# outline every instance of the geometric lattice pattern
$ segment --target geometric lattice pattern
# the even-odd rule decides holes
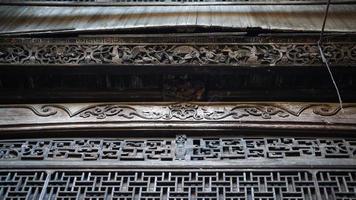
[[[25,199],[40,199],[41,193],[47,176],[46,172],[36,171],[20,171],[12,172],[0,171],[0,199],[16,200]]]
[[[51,177],[47,190],[48,199],[55,198],[65,199],[63,198],[76,199],[82,196],[90,197],[94,199],[99,198],[106,197],[121,199],[138,199],[151,200],[170,199],[174,200],[179,199],[207,199],[211,200],[216,199],[271,199],[315,199],[315,186],[311,174],[307,172],[168,172],[82,172],[72,172],[55,172]]]
[[[85,161],[89,160],[94,161],[98,160],[121,161],[172,161],[176,160],[199,161],[210,160],[214,161],[225,160],[258,159],[256,158],[277,159],[299,158],[308,159],[314,158],[331,159],[356,159],[356,139],[324,138],[283,138],[277,137],[255,138],[231,137],[212,137],[208,138],[200,137],[187,137],[181,134],[175,138],[139,139],[134,138],[112,139],[41,139],[19,140],[4,140],[0,141],[0,161],[9,160],[46,160],[50,161],[61,160],[76,160]]]
[[[74,160],[128,160],[132,161],[155,160],[172,160],[174,156],[171,149],[173,148],[171,142],[173,141],[157,140],[141,140],[137,139],[125,140],[76,139],[70,139],[66,140],[64,139],[54,140],[42,139],[44,140],[12,141],[0,142],[0,160],[4,159],[14,160],[12,159],[31,160],[61,160],[65,159]]]
[[[329,158],[356,158],[356,140],[319,138],[290,138],[285,138],[209,138],[193,139],[193,153],[190,160],[204,160],[211,159],[215,160],[233,159],[260,158],[279,158],[302,157],[306,158],[310,157]]]
[[[336,200],[356,200],[356,170],[350,170],[337,171],[311,170],[254,170],[210,169],[154,170],[144,169],[118,170],[97,169],[93,170],[49,170],[42,172],[36,170],[16,171],[11,170],[5,171],[0,171],[0,199],[112,199],[130,200],[132,199],[155,200],[167,199],[172,200],[191,200],[195,199],[204,200],[226,199],[231,200],[307,200],[321,199]]]
[[[338,200],[356,200],[356,172],[342,171],[338,171],[340,172],[321,172],[317,173],[317,179],[322,199],[329,200],[333,199]]]
[[[82,199],[95,200],[99,199],[106,200],[112,199],[129,200],[133,199],[152,200],[214,200],[218,199],[237,200],[356,200],[356,170],[348,169],[314,169],[313,164],[308,161],[315,159],[315,163],[322,160],[331,167],[340,165],[354,167],[346,163],[353,163],[356,158],[356,139],[348,138],[249,137],[207,137],[178,135],[171,138],[106,138],[54,139],[0,140],[0,178],[0,199],[12,200],[53,199],[69,200]],[[261,164],[261,168],[240,169],[228,164],[230,160],[253,162]],[[189,166],[200,166],[201,161],[211,161],[215,163],[221,161],[231,168],[223,168],[219,165],[212,164],[210,168],[198,168]],[[298,169],[278,169],[279,161],[287,163],[284,167],[289,167],[299,158],[304,167],[297,166]],[[53,169],[42,166],[40,171],[32,168],[31,164],[41,166],[42,161],[50,161],[52,167],[62,166],[61,169]],[[264,168],[263,162],[269,160],[277,163],[276,169]],[[95,166],[101,161],[117,161],[108,169],[104,169],[106,165]],[[20,168],[26,167],[30,169],[3,169],[13,165],[6,162],[14,162]],[[160,169],[150,168],[150,163],[158,163],[153,161],[161,161]],[[147,167],[143,169],[134,161],[146,161]],[[112,169],[115,165],[131,169]],[[134,163],[127,165],[120,161],[129,161]],[[74,163],[78,163],[78,169],[72,169]],[[191,164],[185,168],[184,163]],[[290,158],[298,158],[295,160],[287,160]],[[173,169],[175,165],[181,167]]]

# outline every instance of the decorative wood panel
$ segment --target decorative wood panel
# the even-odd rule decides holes
[[[294,65],[308,66],[315,65],[320,66],[322,64],[317,45],[317,38],[287,38],[283,37],[279,38],[267,38],[262,37],[248,38],[233,36],[223,37],[217,36],[213,39],[207,36],[201,37],[173,37],[166,37],[98,37],[59,39],[44,39],[36,38],[28,39],[6,38],[0,40],[0,64],[43,64],[49,65],[58,64],[76,65],[89,64],[141,65],[195,65],[199,66],[206,65],[241,66],[279,66]],[[347,66],[356,64],[356,44],[353,37],[347,38],[332,39],[324,43],[323,49],[327,58],[331,64],[342,65]]]
[[[287,200],[305,200],[346,199],[351,200],[356,198],[356,170],[320,170],[316,169],[310,170],[232,170],[228,169],[220,170],[213,169],[205,170],[196,170],[192,169],[178,170],[171,169],[153,170],[138,169],[122,170],[82,170],[48,170],[44,172],[39,172],[35,170],[0,171],[0,198],[5,199],[74,199],[123,199],[127,200],[136,199],[158,200],[163,199],[177,200],[209,199],[245,200],[249,199],[258,200],[272,200],[276,199]]]
[[[123,168],[130,166],[145,166],[149,164],[151,168],[168,167],[183,168],[188,166],[196,168],[203,167],[214,167],[255,168],[263,162],[263,167],[311,167],[338,167],[342,168],[356,165],[356,139],[351,137],[342,138],[338,137],[278,137],[274,136],[262,137],[252,136],[248,137],[224,136],[192,136],[178,135],[174,138],[168,137],[153,137],[139,138],[133,137],[111,138],[46,138],[7,140],[0,141],[0,168],[5,168],[13,166],[48,168],[53,167],[70,167],[81,166],[102,168],[108,165]]]
[[[0,129],[4,131],[9,130],[29,130],[59,128],[71,129],[96,127],[97,128],[135,128],[140,129],[161,128],[168,129],[173,127],[190,128],[212,128],[217,127],[236,128],[240,127],[261,128],[297,128],[306,129],[310,128],[317,129],[328,128],[328,129],[351,130],[355,130],[356,104],[344,104],[342,111],[339,104],[325,103],[280,103],[258,102],[254,103],[250,102],[222,103],[192,103],[108,103],[76,104],[31,104],[4,105],[0,106]]]

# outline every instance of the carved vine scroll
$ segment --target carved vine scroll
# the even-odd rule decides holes
[[[49,117],[57,114],[60,112],[65,112],[69,118],[94,118],[99,120],[107,118],[126,119],[131,119],[136,118],[150,120],[156,120],[160,119],[167,120],[222,120],[229,118],[237,120],[247,117],[256,117],[262,119],[270,119],[273,117],[282,118],[293,117],[298,117],[307,110],[311,110],[313,115],[324,117],[333,116],[339,113],[341,109],[337,104],[301,104],[298,106],[294,107],[272,103],[242,103],[215,105],[209,105],[194,103],[155,104],[142,106],[137,104],[135,105],[115,103],[109,103],[105,104],[91,104],[81,107],[74,112],[72,112],[71,106],[61,105],[62,104],[42,105],[6,105],[0,106],[0,113],[2,109],[22,109],[31,110],[36,115],[40,117]],[[347,104],[343,108],[354,110],[356,105],[352,104]]]
[[[280,103],[258,102],[201,103],[191,102],[183,102],[181,103],[143,103],[139,104],[129,103],[91,103],[64,104],[0,105],[0,131],[7,131],[47,129],[54,129],[63,128],[67,129],[96,128],[125,128],[154,129],[161,128],[166,129],[181,127],[185,129],[192,129],[221,127],[242,128],[264,128],[323,129],[326,127],[331,130],[352,130],[356,129],[356,104],[349,103],[344,105],[343,112],[338,104],[326,103]]]
[[[203,38],[203,43],[190,38],[177,43],[172,39],[165,39],[170,43],[165,43],[157,39],[147,39],[147,41],[138,41],[119,38],[100,38],[93,38],[49,39],[13,39],[9,38],[0,40],[0,64],[68,64],[72,65],[89,64],[143,65],[230,65],[234,66],[247,65],[262,65],[266,66],[285,65],[320,65],[322,64],[316,43],[308,41],[303,43],[285,40],[273,42],[259,38],[256,38],[254,42],[247,42],[232,37],[232,42],[228,43],[219,40],[212,43],[207,38]],[[324,42],[324,50],[326,58],[333,64],[343,64],[345,65],[356,64],[356,42],[332,41]]]

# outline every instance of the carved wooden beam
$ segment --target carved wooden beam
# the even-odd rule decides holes
[[[317,46],[317,37],[285,37],[249,37],[218,35],[204,36],[195,35],[183,36],[141,36],[132,37],[128,36],[118,37],[114,36],[110,37],[85,37],[60,39],[50,38],[45,39],[37,38],[28,39],[24,38],[2,38],[0,41],[0,64],[9,64],[37,65],[41,64],[52,65],[58,64],[65,65],[100,64],[125,65],[195,65],[199,66],[204,65],[241,66],[280,66],[301,65],[305,66],[322,65],[321,60]],[[337,37],[326,41],[325,40],[323,48],[327,59],[334,65],[342,65],[347,66],[356,64],[356,43],[353,37]]]
[[[267,102],[225,103],[190,103],[121,103],[67,104],[41,104],[27,105],[23,104],[13,105],[2,105],[0,108],[0,131],[7,131],[35,130],[44,129],[50,130],[57,129],[80,129],[103,128],[114,128],[118,129],[131,128],[146,130],[153,129],[171,129],[172,127],[186,129],[213,129],[219,127],[224,129],[247,128],[270,128],[303,129],[321,129],[356,130],[356,104],[344,104],[342,111],[338,104],[326,103],[271,103]]]

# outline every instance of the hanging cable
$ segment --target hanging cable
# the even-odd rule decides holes
[[[323,64],[324,62],[326,66],[331,79],[336,91],[338,98],[340,106],[341,111],[343,112],[343,104],[340,92],[335,80],[332,72],[330,68],[329,63],[325,56],[321,46],[322,44],[324,34],[325,26],[329,10],[331,0],[328,0],[325,13],[323,22],[319,40],[317,44],[319,49]]]

